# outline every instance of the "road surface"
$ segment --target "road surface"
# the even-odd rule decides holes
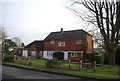
[[[36,71],[30,70],[18,68],[7,66],[2,65],[2,79],[75,79],[81,81],[85,81],[81,78],[72,76],[62,75],[55,74],[43,72],[38,71],[40,72]],[[84,80],[87,81],[97,81],[95,80]]]
[[[81,79],[77,77],[68,76],[60,75],[50,73],[40,72],[30,70],[18,68],[6,66],[3,65],[2,67],[2,71],[3,77],[2,75],[3,79]]]

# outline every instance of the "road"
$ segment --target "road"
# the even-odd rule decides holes
[[[13,67],[5,66],[3,64],[2,69],[3,77],[2,75],[3,79],[79,79],[81,78],[75,77],[67,76],[54,74],[42,72],[39,72],[30,70],[17,68]]]
[[[41,72],[30,70],[18,68],[8,66],[4,66],[3,64],[2,69],[2,79],[78,79],[80,81],[85,81],[81,79],[83,78],[81,78],[72,76],[62,75],[55,74],[43,72]],[[95,81],[93,80],[84,80],[87,81]]]

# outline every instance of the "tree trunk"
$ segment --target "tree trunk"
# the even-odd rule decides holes
[[[115,65],[115,51],[116,53],[115,46],[114,48],[108,49],[107,48],[108,52],[107,50],[108,60],[108,64],[111,65]]]
[[[114,51],[110,53],[109,52],[108,63],[110,65],[115,65],[115,52]]]

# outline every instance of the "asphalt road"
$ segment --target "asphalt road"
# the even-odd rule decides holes
[[[77,81],[75,80],[82,81],[95,81],[97,80],[85,79],[78,77],[63,75],[55,74],[51,73],[41,72],[30,70],[18,68],[7,66],[2,65],[2,79],[65,79],[63,80],[67,81],[67,79],[72,80],[73,78],[73,81]]]
[[[79,79],[81,78],[71,76],[67,76],[54,74],[42,72],[40,72],[29,70],[12,67],[6,66],[3,65],[2,68],[2,75],[3,73],[2,78],[5,79]]]

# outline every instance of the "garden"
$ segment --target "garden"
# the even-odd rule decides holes
[[[15,56],[17,55],[11,54],[4,57],[4,59],[3,64],[13,66],[26,68],[38,70],[43,71],[45,71],[59,73],[68,74],[77,76],[90,78],[97,79],[111,79],[116,80],[120,79],[120,76],[119,71],[120,67],[111,65],[103,65],[102,62],[104,61],[100,60],[102,61],[97,61],[98,60],[99,60],[98,56],[95,57],[97,57],[96,63],[100,62],[98,63],[100,64],[95,64],[95,67],[93,63],[83,63],[81,64],[82,63],[73,62],[65,61],[61,61],[57,59],[50,60],[42,59],[35,59],[29,58],[27,59],[20,57]],[[91,58],[92,58],[92,56],[90,57],[88,53],[88,57]],[[82,65],[82,69],[80,68]],[[95,60],[96,58],[92,59]],[[103,57],[102,55],[101,58]],[[90,61],[92,62],[92,60]]]

